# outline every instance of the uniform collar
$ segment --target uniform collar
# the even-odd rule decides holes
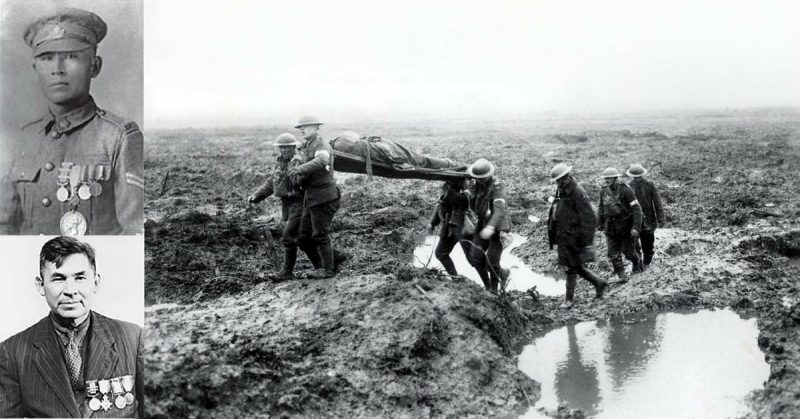
[[[575,189],[577,185],[577,184],[574,178],[570,178],[569,180],[563,187],[559,188],[560,192],[560,196],[570,195]]]
[[[48,132],[56,138],[61,135],[66,133],[82,125],[93,117],[99,111],[92,97],[90,96],[88,101],[77,108],[59,116],[54,115],[48,111],[43,118],[43,128],[44,132]]]

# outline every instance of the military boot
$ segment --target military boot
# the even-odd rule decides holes
[[[316,279],[323,279],[335,276],[334,261],[334,255],[331,243],[318,246],[319,251],[319,255],[322,263],[322,267],[315,270],[308,274],[309,278]]]
[[[577,272],[581,277],[585,279],[592,284],[595,288],[596,294],[594,299],[602,299],[605,291],[608,287],[608,283],[602,279],[596,276],[595,274],[584,267],[581,267]]]
[[[294,279],[293,270],[296,262],[297,252],[297,248],[284,248],[284,258],[283,265],[282,269],[278,272],[267,275],[269,279],[275,282],[277,282]]]
[[[624,266],[620,267],[615,267],[615,273],[618,277],[620,279],[616,282],[623,284],[628,282],[629,278],[625,270]]]
[[[349,260],[351,256],[349,253],[342,251],[338,250],[334,248],[333,250],[333,254],[334,268],[338,271],[339,266],[340,266],[348,260]]]
[[[501,267],[500,274],[500,278],[501,282],[500,285],[501,289],[505,291],[509,281],[510,273],[510,269]]]
[[[637,259],[633,261],[633,265],[632,274],[636,274],[641,273],[644,271],[644,266],[642,260],[643,259],[638,258]]]
[[[316,245],[309,244],[305,244],[298,247],[307,255],[307,256],[312,265],[314,270],[321,268],[322,264],[320,256],[318,249]]]
[[[491,288],[491,281],[489,275],[489,274],[485,269],[475,268],[478,273],[483,283],[486,290],[490,290]]]

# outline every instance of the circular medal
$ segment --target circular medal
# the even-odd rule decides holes
[[[60,230],[63,235],[76,236],[84,235],[87,229],[87,221],[81,213],[73,210],[63,215],[60,221]],[[106,381],[105,392],[103,382],[101,380],[99,384],[101,393],[105,393],[109,390],[108,381]]]
[[[98,182],[92,182],[89,187],[91,195],[95,197],[99,196],[102,192],[102,187],[100,183]]]
[[[83,200],[87,200],[91,198],[92,194],[91,194],[89,185],[85,183],[79,187],[78,192],[78,197]]]
[[[96,411],[100,409],[101,407],[101,402],[96,398],[91,398],[89,401],[88,405],[89,407],[92,411]]]
[[[120,395],[115,398],[115,400],[114,405],[119,409],[123,409],[126,405],[126,401],[124,396]]]
[[[63,186],[61,186],[57,191],[57,199],[61,202],[66,202],[69,198],[69,191]]]
[[[126,406],[127,405],[132,405],[135,399],[133,394],[131,393],[126,393],[124,397],[125,397]]]

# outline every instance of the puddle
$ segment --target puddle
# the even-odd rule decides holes
[[[587,417],[606,418],[720,418],[738,416],[748,412],[743,400],[752,391],[762,387],[769,374],[769,367],[757,345],[758,330],[755,319],[744,320],[731,310],[705,311],[693,313],[667,313],[640,318],[636,322],[610,321],[583,322],[554,330],[538,338],[523,349],[518,361],[521,371],[542,384],[542,399],[521,418],[545,418],[543,411],[551,412],[557,409],[560,401],[572,409],[581,409]]]
[[[511,245],[503,251],[500,264],[511,271],[507,290],[514,290],[525,291],[534,286],[541,295],[556,296],[565,295],[565,283],[550,276],[535,272],[528,268],[521,259],[510,253],[514,248],[524,243],[528,239],[518,234],[512,234],[513,239]],[[423,267],[430,260],[427,266],[444,270],[434,254],[434,239],[438,244],[438,237],[431,235],[425,237],[425,241],[414,250],[414,267]],[[456,245],[450,255],[459,274],[465,276],[479,284],[483,284],[475,269],[469,264],[460,245]]]

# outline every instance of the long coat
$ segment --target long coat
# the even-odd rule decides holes
[[[551,246],[558,245],[558,265],[569,267],[580,265],[579,255],[582,248],[592,245],[597,224],[597,218],[585,191],[574,179],[570,178],[568,183],[557,191],[556,198],[551,207],[548,226],[549,242]]]

